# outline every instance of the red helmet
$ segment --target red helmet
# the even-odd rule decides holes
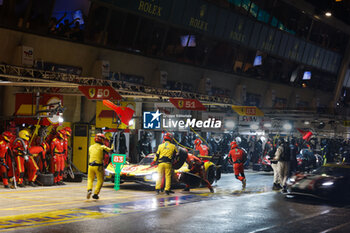
[[[194,142],[195,145],[199,145],[203,142],[201,140],[197,138]]]
[[[100,143],[103,144],[106,139],[105,135],[101,133],[99,133],[95,135],[95,141],[96,143]]]
[[[70,127],[65,127],[64,129],[66,132],[66,134],[69,138],[71,136],[72,130]]]
[[[57,133],[60,138],[63,139],[64,139],[66,135],[66,131],[64,129],[60,129]]]
[[[236,141],[232,141],[230,144],[231,149],[233,149],[237,147],[237,145]]]
[[[173,139],[173,135],[171,133],[167,133],[163,136],[163,140],[172,141]]]
[[[2,137],[3,137],[5,141],[9,142],[13,139],[14,135],[13,133],[9,131],[6,131],[2,133]]]

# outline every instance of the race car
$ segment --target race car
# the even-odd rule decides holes
[[[287,193],[288,197],[299,196],[308,196],[313,197],[335,201],[350,201],[350,164],[327,164],[308,174],[297,174],[289,179],[287,182]]]
[[[150,186],[154,186],[158,178],[157,165],[151,166],[151,162],[154,160],[155,154],[149,154],[142,159],[138,164],[128,164],[124,165],[121,171],[120,176],[120,183],[129,182],[135,182],[144,185]],[[174,166],[174,172],[172,178],[172,184],[179,184],[183,180],[183,176],[188,177],[189,170],[187,163],[181,162],[183,163],[179,163]],[[219,169],[215,164],[209,161],[204,162],[205,173],[206,177],[210,183],[220,179],[221,173],[218,171]],[[105,179],[114,181],[115,170],[111,162],[105,170]],[[191,186],[196,186],[198,185],[191,184]]]

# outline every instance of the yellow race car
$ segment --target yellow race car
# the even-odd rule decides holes
[[[157,165],[151,166],[151,162],[154,160],[155,154],[149,154],[142,159],[138,164],[128,164],[124,165],[121,171],[120,176],[120,183],[129,182],[134,182],[149,186],[155,186],[156,181],[158,178]],[[191,186],[199,186],[201,182],[200,177],[189,173],[189,169],[187,163],[183,162],[174,166],[174,171],[172,177],[172,184],[178,184],[182,183],[181,181],[185,180],[188,182],[190,179]],[[218,177],[217,166],[213,163],[209,161],[204,162],[205,175],[209,182],[212,183],[221,178]],[[105,170],[105,179],[114,182],[115,169],[111,162]],[[186,176],[186,179],[183,178]]]

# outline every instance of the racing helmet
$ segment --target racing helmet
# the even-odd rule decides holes
[[[61,130],[57,131],[57,135],[62,139],[64,139],[67,133],[66,132],[64,129],[59,129]]]
[[[94,139],[96,143],[98,143],[103,144],[106,139],[105,135],[101,133],[99,133],[95,135],[95,139]]]
[[[2,133],[2,135],[3,139],[7,142],[10,142],[14,136],[12,132],[8,131],[6,131]]]
[[[230,144],[230,148],[233,149],[237,147],[237,145],[236,141],[232,141]]]
[[[173,135],[171,133],[167,133],[163,136],[163,140],[166,141],[172,141],[173,139]]]
[[[66,136],[70,137],[72,133],[72,129],[70,127],[66,127],[62,129],[65,130],[66,134]]]
[[[194,142],[194,143],[196,146],[201,144],[203,142],[201,140],[197,138]]]
[[[107,132],[104,134],[107,140],[111,140],[113,136],[112,132]]]
[[[29,134],[28,130],[22,130],[19,132],[19,136],[18,134],[19,138],[20,138],[24,140],[29,141],[30,139],[30,132]]]

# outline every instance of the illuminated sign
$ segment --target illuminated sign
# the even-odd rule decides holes
[[[232,108],[235,112],[241,116],[264,116],[264,113],[258,108],[254,106],[232,106]]]
[[[174,98],[170,98],[169,100],[177,109],[182,110],[190,110],[205,111],[206,109],[206,107],[199,101],[195,99],[190,99]]]
[[[105,99],[112,100],[118,100],[122,99],[122,98],[118,92],[113,88],[109,86],[78,86],[79,90],[89,99],[96,100],[101,100]]]

